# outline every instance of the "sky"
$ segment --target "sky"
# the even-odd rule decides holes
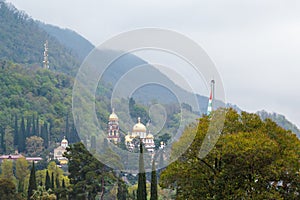
[[[198,43],[207,53],[214,62],[222,78],[226,95],[226,101],[238,105],[241,109],[251,112],[255,112],[263,109],[269,112],[274,112],[285,115],[287,119],[291,121],[300,127],[300,76],[300,0],[209,0],[205,1],[197,0],[129,0],[125,1],[107,0],[9,0],[17,9],[25,11],[31,17],[46,23],[73,30],[82,35],[96,46],[115,35],[127,31],[139,28],[150,27],[165,28],[180,32]]]

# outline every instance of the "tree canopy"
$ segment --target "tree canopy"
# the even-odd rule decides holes
[[[228,109],[226,114],[225,125],[217,143],[210,153],[204,158],[199,158],[198,154],[203,140],[208,129],[210,120],[210,116],[205,116],[200,119],[198,127],[191,127],[186,129],[181,138],[173,147],[181,144],[185,137],[189,137],[193,132],[197,133],[194,141],[183,155],[178,160],[171,164],[162,172],[161,176],[160,185],[164,188],[174,189],[176,192],[176,199],[284,199],[298,199],[300,194],[300,189],[299,185],[300,181],[299,171],[300,167],[300,142],[296,135],[289,131],[284,130],[269,119],[262,121],[258,115],[243,112],[239,114],[232,109]]]

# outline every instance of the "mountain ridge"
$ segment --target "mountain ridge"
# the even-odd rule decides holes
[[[4,39],[0,39],[0,52],[1,60],[10,60],[16,63],[20,63],[24,66],[31,66],[42,67],[43,49],[43,44],[48,38],[49,42],[49,51],[50,69],[59,72],[74,76],[76,73],[82,61],[94,47],[89,41],[72,30],[59,28],[59,27],[33,20],[24,11],[18,11],[13,5],[1,0],[0,3],[0,37]],[[120,77],[120,72],[125,72],[131,69],[136,64],[147,64],[147,62],[131,54],[124,63],[122,59],[115,63],[115,66],[119,65],[122,66],[127,65],[126,68],[114,70],[112,65],[111,72],[107,73],[106,78],[113,82]],[[299,138],[300,133],[298,128],[290,122],[284,117],[279,117],[282,121],[287,121],[283,124],[288,124],[290,125],[283,127],[296,132]],[[200,95],[197,96],[199,102],[202,102],[201,113],[205,113],[208,100],[208,98]],[[236,110],[241,111],[237,106],[233,105]],[[164,92],[160,92],[159,95],[164,94]],[[153,74],[158,73],[153,70]],[[181,90],[186,94],[188,92]],[[272,117],[273,115],[268,115],[268,117]],[[143,94],[147,93],[147,91],[142,93]],[[275,117],[274,119],[278,121]]]

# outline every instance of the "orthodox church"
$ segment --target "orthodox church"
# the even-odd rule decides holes
[[[145,125],[141,123],[140,118],[138,118],[138,123],[135,124],[132,129],[132,132],[127,134],[125,137],[125,144],[128,150],[131,151],[135,148],[135,143],[137,138],[138,139],[143,142],[144,145],[148,152],[153,152],[155,148],[154,139],[154,137],[150,132],[149,130],[148,133]],[[108,135],[107,137],[108,141],[112,142],[112,143],[116,144],[120,143],[119,125],[118,121],[118,117],[115,113],[113,108],[113,111],[109,117],[108,128]]]
[[[66,152],[66,148],[68,147],[68,142],[66,138],[64,137],[65,138],[61,141],[61,145],[58,147],[54,149],[54,159],[56,159],[61,163],[59,164],[64,165],[68,163],[68,162],[67,158],[63,157],[64,152]]]

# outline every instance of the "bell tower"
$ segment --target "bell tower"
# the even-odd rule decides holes
[[[115,113],[113,108],[111,115],[109,117],[108,127],[107,130],[108,134],[107,138],[109,141],[115,143],[113,144],[118,144],[120,142],[119,127],[118,117]]]

